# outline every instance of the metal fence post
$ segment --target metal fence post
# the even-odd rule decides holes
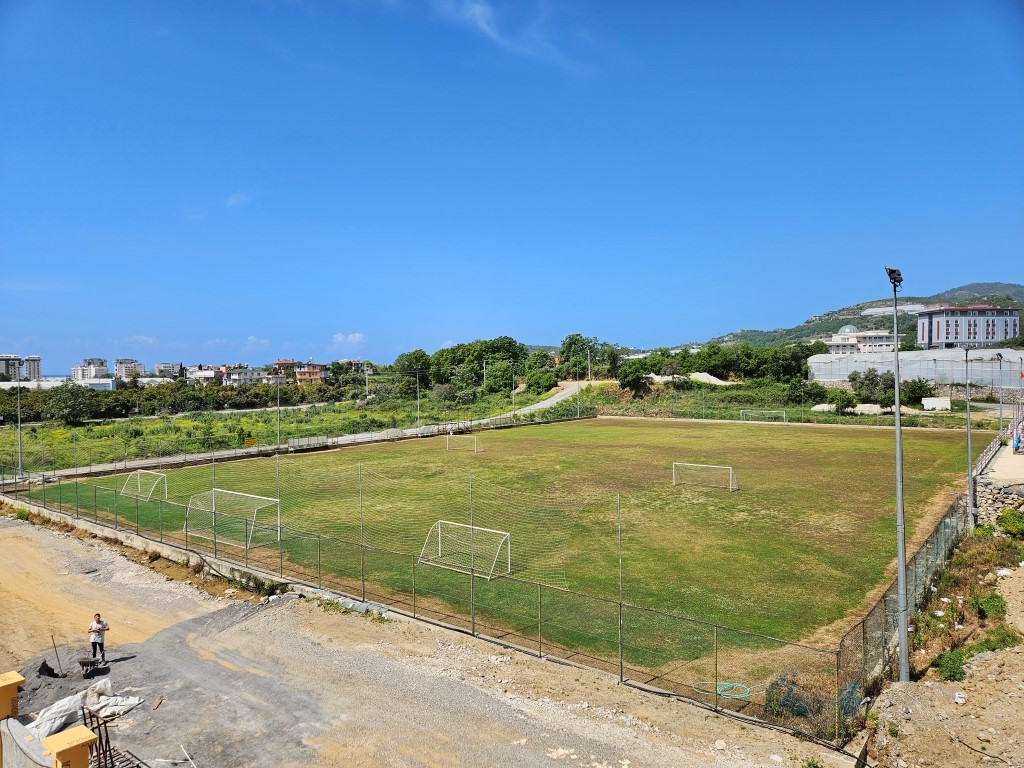
[[[284,549],[283,544],[283,536],[279,536],[279,565],[280,575],[283,579],[284,574],[283,561],[283,553]]]
[[[321,538],[319,534],[317,536],[317,574],[318,584],[320,588],[323,588],[323,584],[321,560]]]
[[[79,516],[79,482],[78,475],[76,469],[75,482],[75,514],[76,520]]]
[[[713,631],[714,657],[714,708],[717,712],[719,708],[718,694],[719,690],[719,684],[718,680],[719,674],[718,664],[719,660],[718,645],[718,625],[716,624]]]
[[[835,745],[840,746],[840,696],[841,650],[836,650],[835,685]]]
[[[542,582],[538,582],[538,656],[542,658],[543,656],[543,613],[542,606],[543,586]]]
[[[417,595],[416,572],[416,556],[411,556],[412,572],[412,612],[413,618],[416,618],[416,599]]]
[[[135,498],[136,526],[136,534],[138,534],[140,529],[139,516],[139,498],[137,495]]]
[[[162,500],[158,498],[158,522],[159,540],[162,544],[164,540],[163,523],[163,518],[162,509],[163,505]]]
[[[624,682],[624,665],[623,642],[623,605],[621,601],[618,604],[618,644],[619,666],[619,679],[620,683]]]
[[[119,495],[115,488],[114,492],[114,515],[115,519],[114,522],[114,526],[115,530],[118,530],[119,524],[119,510],[118,497]]]

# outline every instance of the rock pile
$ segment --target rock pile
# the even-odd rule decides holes
[[[1000,513],[1009,508],[1020,510],[1024,509],[1024,485],[1011,486],[994,484],[990,482],[980,481],[976,490],[976,503],[978,510],[978,524],[983,525],[995,525]]]

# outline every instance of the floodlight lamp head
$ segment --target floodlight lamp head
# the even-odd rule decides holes
[[[888,265],[885,269],[888,277],[894,288],[898,290],[903,280],[901,272],[898,268],[888,267]]]
[[[998,360],[1001,361],[1004,359],[1002,353],[998,353],[997,351],[996,355],[995,355]]]

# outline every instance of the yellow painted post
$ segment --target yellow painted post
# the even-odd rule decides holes
[[[89,768],[89,748],[98,741],[98,737],[87,727],[79,725],[43,739],[43,745],[45,749],[53,758],[53,768]]]

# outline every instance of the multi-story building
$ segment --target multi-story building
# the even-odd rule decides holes
[[[226,386],[239,386],[245,384],[251,384],[260,382],[263,377],[263,372],[252,369],[243,367],[224,367],[221,369],[222,377],[222,384]]]
[[[19,355],[0,355],[0,373],[14,382],[19,378],[20,371],[19,371],[22,359]]]
[[[88,358],[82,360],[80,365],[72,368],[72,378],[76,381],[82,381],[86,379],[91,379],[104,378],[109,376],[109,372],[106,359],[98,358]]]
[[[157,363],[153,371],[157,377],[176,379],[182,377],[183,367],[181,362],[166,362],[162,363]]]
[[[853,354],[869,352],[891,352],[895,349],[893,333],[882,330],[875,330],[859,331],[854,325],[846,325],[833,335],[831,340],[824,342],[829,348],[829,354]]]
[[[311,360],[295,369],[295,377],[296,383],[301,384],[325,381],[328,377],[329,365],[316,363]]]
[[[209,366],[197,365],[187,366],[185,374],[187,381],[192,384],[200,384],[205,385],[218,382],[222,375],[221,370]]]
[[[918,324],[917,345],[925,349],[940,349],[987,346],[996,345],[1021,334],[1019,309],[1001,308],[986,304],[977,304],[959,307],[946,305],[930,306],[918,312]]]
[[[117,379],[126,380],[131,377],[133,373],[139,376],[145,376],[145,368],[143,364],[137,360],[133,359],[115,359],[115,376]]]
[[[41,371],[41,357],[36,355],[25,357],[25,378],[29,380],[35,381],[42,378]]]
[[[290,371],[293,371],[302,364],[298,361],[287,359],[280,359],[275,361],[272,367],[273,371],[280,374],[285,374]]]

